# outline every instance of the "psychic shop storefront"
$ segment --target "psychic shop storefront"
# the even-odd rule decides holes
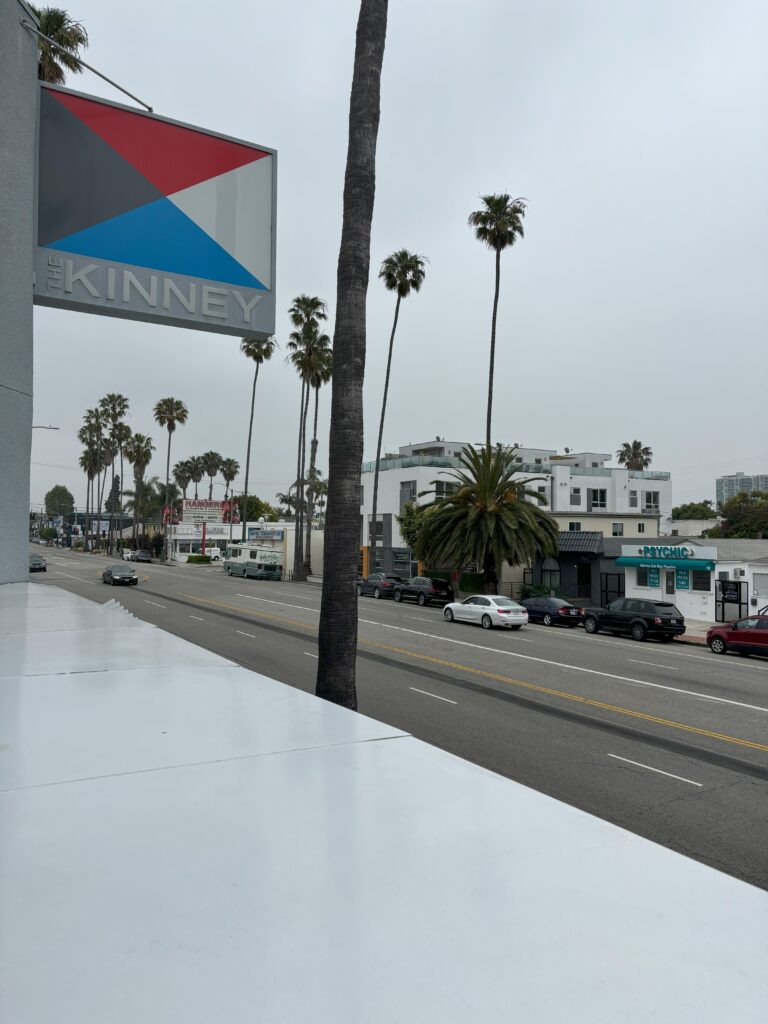
[[[699,546],[687,542],[672,545],[656,544],[622,544],[620,557],[616,558],[616,565],[623,568],[625,575],[625,596],[630,597],[647,598],[674,603],[685,617],[705,621],[715,621],[715,574],[718,554],[716,546]]]

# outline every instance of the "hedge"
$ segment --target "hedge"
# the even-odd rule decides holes
[[[211,564],[211,557],[207,555],[203,556],[198,554],[190,554],[187,559],[187,564]]]

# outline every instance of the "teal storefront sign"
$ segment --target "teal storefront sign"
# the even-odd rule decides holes
[[[678,567],[675,571],[675,584],[676,590],[689,590],[689,572],[688,568],[682,568]]]

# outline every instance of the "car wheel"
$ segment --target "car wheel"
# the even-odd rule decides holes
[[[396,590],[394,594],[394,599],[397,603],[402,601],[402,595],[401,591],[397,590]]]
[[[380,599],[381,597],[381,593],[379,589],[380,588],[375,588],[373,593],[373,597],[376,599]]]
[[[598,634],[598,623],[596,619],[592,616],[588,616],[584,622],[584,627],[586,632],[590,634]]]
[[[632,623],[631,632],[631,636],[634,641],[644,641],[646,637],[646,628],[640,623]]]
[[[727,644],[721,637],[715,636],[710,640],[709,645],[712,652],[716,654],[725,654],[727,650]]]
[[[115,585],[115,581],[113,578],[111,581],[112,586],[113,585]]]
[[[542,619],[543,624],[546,626],[550,626],[554,623],[552,617],[549,613],[545,613]]]
[[[444,619],[448,622],[454,621],[454,616],[452,610],[447,607],[444,610]]]
[[[427,602],[426,597],[422,592],[418,596],[418,603],[420,606],[424,606]]]
[[[487,630],[492,628],[492,621],[489,615],[485,614],[481,620],[481,624],[483,628]]]

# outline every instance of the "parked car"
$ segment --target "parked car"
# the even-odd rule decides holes
[[[149,563],[152,561],[152,555],[150,551],[145,549],[138,549],[133,552],[132,561],[138,562]]]
[[[546,597],[534,597],[522,600],[521,604],[526,608],[531,622],[540,622],[547,626],[562,625],[574,628],[582,623],[582,610],[560,598]]]
[[[40,572],[38,571],[47,572],[47,565],[46,560],[43,556],[37,555],[29,555],[29,572]]]
[[[358,596],[371,595],[375,598],[388,598],[393,597],[396,585],[404,582],[400,576],[382,573],[374,573],[365,578],[357,580],[357,590]]]
[[[102,573],[102,582],[107,584],[116,585],[138,585],[138,574],[134,568],[121,564],[107,566]]]
[[[394,599],[397,603],[408,599],[415,601],[421,606],[432,604],[446,604],[454,601],[454,592],[449,583],[442,579],[422,577],[414,577],[396,586],[394,592]]]
[[[518,630],[529,621],[527,610],[515,601],[500,595],[477,595],[468,598],[461,602],[454,602],[445,606],[443,614],[446,621],[465,621],[480,625],[486,629],[498,627]]]
[[[753,654],[768,656],[768,607],[758,614],[729,623],[723,623],[710,627],[707,633],[707,643],[714,654],[726,654],[730,649],[746,657]]]
[[[615,600],[606,608],[589,608],[584,611],[584,627],[587,633],[594,634],[602,630],[610,632],[616,635],[629,634],[634,640],[642,641],[649,637],[665,642],[671,641],[674,637],[685,632],[685,623],[683,615],[673,603],[633,598],[620,598]]]
[[[122,552],[122,556],[123,560],[128,561],[133,561],[134,552],[131,548],[124,548]]]

